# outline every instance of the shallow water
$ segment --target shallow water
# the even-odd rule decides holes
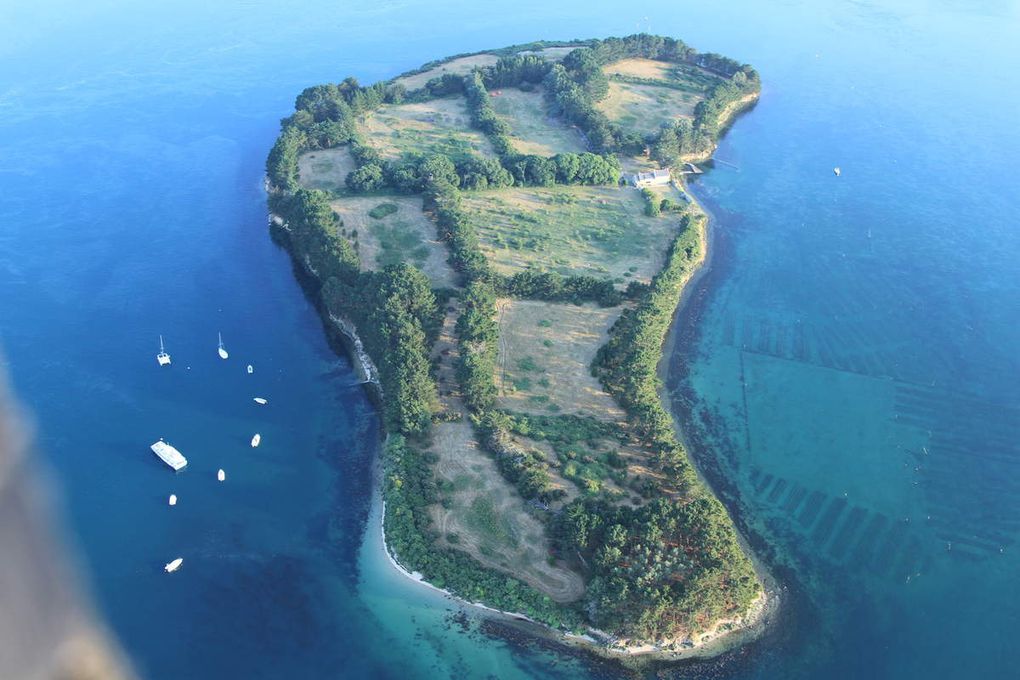
[[[766,84],[760,104],[736,124],[717,155],[724,160],[696,188],[718,219],[712,268],[685,317],[672,384],[684,409],[697,415],[690,431],[703,464],[791,589],[783,619],[769,639],[721,662],[683,668],[692,677],[1004,676],[1016,664],[1018,528],[1018,274],[1017,195],[1010,178],[1017,150],[1017,8],[1012,4],[838,3],[822,10],[811,3],[647,8],[647,18],[622,18],[616,5],[518,3],[515,13],[464,17],[456,3],[376,3],[360,10],[316,2],[304,14],[250,3],[182,3],[152,11],[116,2],[76,5],[50,2],[7,11],[0,28],[0,339],[19,396],[35,415],[40,449],[55,474],[96,600],[145,677],[573,677],[612,674],[612,668],[460,620],[446,600],[391,571],[380,550],[371,491],[378,422],[345,360],[334,356],[282,253],[268,240],[261,177],[265,154],[301,87],[354,74],[368,83],[447,54],[542,38],[619,34],[647,28],[756,64]],[[168,438],[189,457],[189,469],[174,477],[146,449],[160,435]],[[153,359],[162,332],[175,365],[161,371]],[[186,567],[172,578],[161,574],[161,564],[180,554]],[[225,363],[214,355],[218,330],[232,355]],[[264,442],[254,451],[247,441],[258,430]]]

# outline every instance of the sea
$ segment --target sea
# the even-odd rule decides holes
[[[803,0],[647,3],[522,1],[492,8],[449,0],[291,3],[239,1],[155,3],[44,1],[0,4],[0,360],[32,425],[40,465],[50,479],[85,588],[136,672],[143,678],[571,678],[640,676],[700,678],[1015,678],[1020,655],[1020,233],[1017,159],[1020,155],[1020,4],[1006,0]],[[760,102],[736,121],[692,190],[713,216],[711,259],[679,316],[665,381],[694,457],[777,582],[780,606],[762,640],[711,661],[626,670],[470,612],[394,571],[382,549],[374,478],[381,424],[346,358],[335,355],[283,252],[268,238],[263,161],[302,87],[352,76],[367,84],[443,56],[535,40],[620,35],[643,31],[669,35],[755,65],[764,81]],[[189,458],[188,469],[174,476],[147,448],[163,436]],[[155,360],[161,333],[174,364],[161,369]],[[168,577],[162,565],[183,556],[183,570]],[[218,333],[231,358],[216,356]]]

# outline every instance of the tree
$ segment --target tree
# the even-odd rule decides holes
[[[374,190],[383,185],[383,174],[382,169],[379,165],[373,164],[369,164],[360,167],[347,175],[346,184],[351,190],[359,192],[365,192]]]

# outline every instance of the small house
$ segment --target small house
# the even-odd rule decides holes
[[[643,172],[628,174],[624,178],[627,183],[639,188],[644,187],[669,184],[671,181],[670,169],[657,169],[651,172]]]

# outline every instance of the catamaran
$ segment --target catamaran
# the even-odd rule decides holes
[[[163,339],[161,334],[159,337],[160,341],[160,352],[156,356],[158,362],[160,366],[171,365],[171,359],[170,355],[165,352]]]
[[[173,469],[177,471],[181,469],[187,465],[187,460],[177,449],[161,439],[150,446],[150,449],[162,460]]]
[[[225,349],[222,341],[222,337],[221,333],[218,333],[218,340],[219,338],[218,347],[218,353],[221,359],[227,359],[229,356],[228,352]]]

